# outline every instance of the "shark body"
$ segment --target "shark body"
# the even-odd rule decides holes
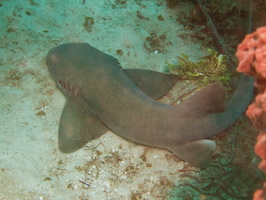
[[[99,137],[110,129],[121,136],[138,143],[150,146],[167,149],[183,160],[197,167],[205,167],[209,162],[216,147],[215,142],[207,139],[230,126],[245,110],[251,98],[253,89],[253,78],[242,75],[235,91],[224,106],[225,93],[223,88],[218,84],[213,84],[194,95],[182,104],[176,106],[166,105],[156,101],[158,97],[170,90],[171,86],[177,81],[175,77],[157,72],[138,70],[123,70],[115,58],[102,52],[86,43],[67,43],[56,47],[50,50],[46,58],[48,69],[66,97],[67,101],[61,116],[59,128],[59,150],[65,153],[71,153],[81,148],[89,141]],[[146,95],[150,88],[156,90],[150,94]],[[147,77],[151,77],[141,81],[139,77]],[[152,86],[152,84],[158,80],[158,86]],[[161,91],[155,89],[161,87]]]

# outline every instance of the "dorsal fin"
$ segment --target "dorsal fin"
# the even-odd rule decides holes
[[[171,74],[167,74],[149,70],[137,69],[123,69],[122,71],[147,95],[155,100],[157,100],[169,92],[178,80],[177,76]]]
[[[218,83],[215,83],[208,86],[195,94],[178,106],[177,107],[178,112],[182,114],[187,117],[193,116],[194,117],[202,117],[209,114],[213,113],[222,112],[224,111],[225,95],[225,91],[223,87]]]

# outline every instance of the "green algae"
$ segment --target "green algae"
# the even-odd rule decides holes
[[[217,52],[212,49],[208,49],[208,55],[201,58],[196,62],[191,61],[187,55],[183,53],[177,59],[177,64],[166,63],[165,71],[178,76],[182,79],[192,80],[196,80],[202,85],[208,85],[209,83],[218,82],[224,85],[227,85],[229,80],[230,80],[234,77],[235,73],[230,70],[228,66],[230,61],[226,56],[222,54],[218,54]]]

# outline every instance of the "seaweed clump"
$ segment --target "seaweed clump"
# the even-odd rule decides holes
[[[229,60],[226,56],[222,54],[218,55],[218,53],[212,49],[208,49],[208,55],[201,58],[196,62],[191,61],[187,55],[182,53],[180,57],[178,55],[177,64],[172,64],[166,63],[165,70],[170,73],[178,76],[182,79],[189,80],[197,80],[201,84],[205,86],[210,83],[216,82],[220,82],[224,85],[228,85],[228,81],[234,76],[234,73],[228,68]]]

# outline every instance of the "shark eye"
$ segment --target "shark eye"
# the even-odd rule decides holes
[[[49,53],[46,58],[46,63],[48,66],[48,67],[52,68],[56,67],[56,63],[57,65],[59,61],[59,56],[57,54],[53,53]]]

